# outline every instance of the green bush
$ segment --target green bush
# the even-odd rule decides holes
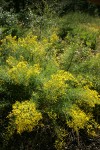
[[[3,146],[7,147],[7,143],[4,142],[5,140],[9,142],[20,134],[21,137],[23,134],[27,134],[27,131],[33,134],[32,138],[37,142],[39,136],[41,138],[43,133],[47,132],[46,128],[50,134],[50,139],[52,139],[53,148],[60,150],[64,149],[67,143],[65,139],[67,138],[69,129],[72,130],[79,144],[80,131],[83,130],[89,135],[94,137],[98,135],[98,131],[100,127],[99,123],[94,116],[96,115],[99,116],[98,111],[94,114],[95,106],[100,106],[100,99],[98,91],[99,85],[95,84],[95,81],[88,77],[92,73],[93,78],[97,77],[98,69],[98,65],[99,55],[97,52],[96,56],[92,51],[91,45],[84,44],[84,39],[87,42],[94,43],[94,38],[91,33],[88,36],[89,31],[79,30],[79,34],[75,28],[72,32],[68,31],[69,32],[63,41],[57,34],[58,29],[55,30],[53,29],[51,34],[40,39],[36,36],[30,33],[24,38],[18,38],[18,40],[10,35],[2,39],[2,44],[0,49],[1,61],[0,73],[1,91],[1,106],[2,117],[1,121],[6,123],[4,127],[2,122],[1,130],[2,134]],[[44,143],[47,141],[48,135],[42,138]],[[85,39],[82,37],[85,32]],[[33,137],[36,132],[36,139]],[[95,34],[96,38],[97,32],[96,30]],[[3,112],[6,114],[3,117]],[[41,140],[38,144],[41,145]],[[31,145],[34,147],[37,145]],[[7,106],[9,108],[6,110]]]

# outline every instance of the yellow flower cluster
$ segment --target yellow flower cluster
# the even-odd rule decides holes
[[[53,43],[58,41],[59,39],[59,38],[55,32],[51,35],[50,40],[52,43]]]
[[[88,88],[89,86],[89,88],[93,86],[92,82],[90,81],[89,81],[88,77],[89,79],[88,75],[86,80],[86,78],[84,79],[85,78],[81,76],[83,75],[78,75],[77,77],[78,81],[78,85],[83,87],[83,86]]]
[[[88,114],[88,116],[84,113],[86,112],[83,112],[80,108],[79,109],[77,105],[73,105],[72,108],[71,108],[69,113],[72,119],[72,120],[67,121],[68,126],[72,128],[74,128],[75,131],[78,131],[80,129],[84,128],[84,127],[87,123],[89,121],[90,117]]]
[[[16,36],[12,37],[13,36],[9,35],[7,36],[3,39],[2,40],[3,43],[7,43],[8,42],[12,44],[15,44],[16,42]]]
[[[89,89],[87,86],[85,86],[82,94],[81,95],[83,100],[91,107],[95,107],[95,104],[100,104],[100,95],[98,95],[98,92],[94,90]],[[85,90],[85,91],[84,92],[84,90]],[[83,101],[82,100],[82,102],[83,102]]]
[[[22,132],[27,131],[32,131],[33,128],[38,125],[39,120],[43,119],[42,118],[42,114],[36,110],[36,104],[30,101],[26,101],[19,103],[21,102],[16,101],[16,102],[12,107],[12,111],[8,116],[8,117],[10,120],[10,122],[14,124],[17,131],[17,133],[21,134]]]
[[[2,42],[2,46],[4,47],[1,47],[1,50],[4,51],[6,50],[7,54],[9,54],[9,52],[14,53],[15,52],[17,48],[17,44],[16,37],[11,37],[13,36],[9,35],[7,36],[3,39],[1,40]],[[7,53],[7,51],[8,51],[8,52]]]
[[[25,61],[20,61],[22,62],[18,62],[17,65],[15,65],[11,68],[8,70],[8,74],[9,76],[13,81],[14,82],[18,84],[23,83],[21,84],[27,85],[30,77],[33,76],[34,77],[38,75],[40,73],[41,69],[39,65],[40,64],[34,64],[33,66],[29,66],[29,64]],[[9,62],[10,65],[12,62]]]
[[[65,70],[60,70],[55,74],[51,75],[51,79],[45,83],[44,84],[44,91],[46,91],[46,98],[51,101],[56,102],[58,98],[59,98],[66,93],[66,89],[68,86],[69,85],[65,82],[68,80],[74,80],[74,77],[68,72],[63,71]]]
[[[10,35],[7,36],[1,41],[6,44],[8,41],[9,43],[10,44],[11,43],[13,47],[15,45],[19,46],[17,45],[26,47],[30,45],[35,45],[35,47],[38,43],[37,38],[38,37],[31,34],[33,33],[29,33],[25,38],[18,38],[18,41],[16,40],[16,36],[13,37]],[[11,45],[10,45],[10,46],[11,46]]]
[[[16,66],[18,62],[14,57],[11,56],[10,55],[6,61],[7,65],[9,65],[9,67],[11,67]]]
[[[33,36],[30,32],[25,38],[19,38],[18,41],[18,45],[26,47],[30,45],[32,45],[36,46],[38,44],[37,40],[37,36]]]
[[[32,33],[30,33],[24,38],[18,38],[18,40],[16,40],[16,37],[12,37],[11,35],[7,36],[6,37],[6,38],[2,40],[3,44],[1,45],[5,45],[8,50],[9,50],[11,54],[9,55],[14,55],[12,54],[16,55],[16,54],[20,56],[20,55],[24,55],[22,56],[25,57],[27,53],[27,58],[31,59],[30,58],[32,57],[34,61],[34,63],[41,63],[41,61],[45,56],[45,47],[41,41],[40,43],[37,39],[37,36],[32,35]],[[4,51],[4,48],[3,49]]]

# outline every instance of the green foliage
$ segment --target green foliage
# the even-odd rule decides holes
[[[0,54],[1,58],[0,63],[1,64],[0,71],[0,83],[1,101],[0,105],[2,117],[1,120],[1,125],[2,137],[3,141],[7,140],[9,141],[20,134],[21,138],[28,131],[30,135],[32,134],[33,141],[37,141],[35,144],[38,142],[38,138],[42,136],[43,133],[49,133],[52,140],[53,147],[54,145],[57,150],[65,149],[66,145],[66,139],[68,136],[68,131],[71,130],[77,138],[78,144],[81,130],[87,133],[90,137],[98,136],[98,131],[100,127],[98,120],[99,112],[97,108],[100,106],[100,98],[99,91],[100,87],[99,80],[99,75],[100,55],[97,50],[97,41],[100,35],[99,27],[93,24],[93,26],[89,24],[85,25],[81,20],[78,26],[72,24],[70,16],[69,17],[68,25],[64,26],[66,24],[66,20],[60,19],[58,21],[58,25],[47,28],[48,34],[44,36],[44,29],[40,36],[33,35],[33,32],[29,32],[26,37],[20,37],[16,40],[16,36],[9,35],[4,37],[1,41]],[[49,138],[48,136],[44,136],[42,139],[45,143]],[[64,21],[61,26],[61,20]],[[65,33],[64,37],[61,36]],[[78,20],[80,17],[79,13]],[[7,142],[5,145],[7,146]]]

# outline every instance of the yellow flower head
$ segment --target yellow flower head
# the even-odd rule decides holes
[[[36,104],[30,101],[26,101],[19,103],[21,102],[16,101],[16,102],[12,107],[12,111],[8,116],[8,117],[10,120],[10,122],[14,124],[17,131],[17,133],[21,133],[25,131],[32,131],[33,128],[38,125],[39,120],[43,119],[42,118],[42,114],[38,111],[37,112],[36,105]]]

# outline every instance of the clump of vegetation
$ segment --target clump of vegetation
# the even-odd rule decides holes
[[[100,18],[87,15],[83,13],[71,13],[61,17],[56,17],[54,12],[47,11],[52,14],[47,13],[46,17],[47,6],[41,17],[41,15],[34,14],[30,9],[32,19],[31,23],[22,25],[26,32],[20,36],[19,31],[13,35],[12,28],[9,28],[9,24],[5,27],[9,29],[9,33],[3,34],[0,41],[0,54],[1,58],[0,63],[0,85],[1,83],[0,91],[1,95],[0,109],[1,117],[0,122],[1,126],[0,128],[1,144],[2,150],[11,149],[15,149],[16,144],[16,150],[22,149],[30,149],[30,147],[35,150],[44,149],[48,150],[50,149],[63,150],[69,147],[71,143],[75,142],[78,148],[81,144],[81,136],[84,136],[93,138],[98,137],[100,129],[100,122],[98,118],[100,117],[100,79],[99,75],[100,57],[99,51],[100,27]],[[18,28],[21,32],[19,25],[19,20],[17,20]],[[33,18],[38,16],[37,20],[33,21]],[[52,17],[48,20],[48,15]],[[2,24],[2,30],[5,25]],[[72,23],[72,16],[74,21]]]

